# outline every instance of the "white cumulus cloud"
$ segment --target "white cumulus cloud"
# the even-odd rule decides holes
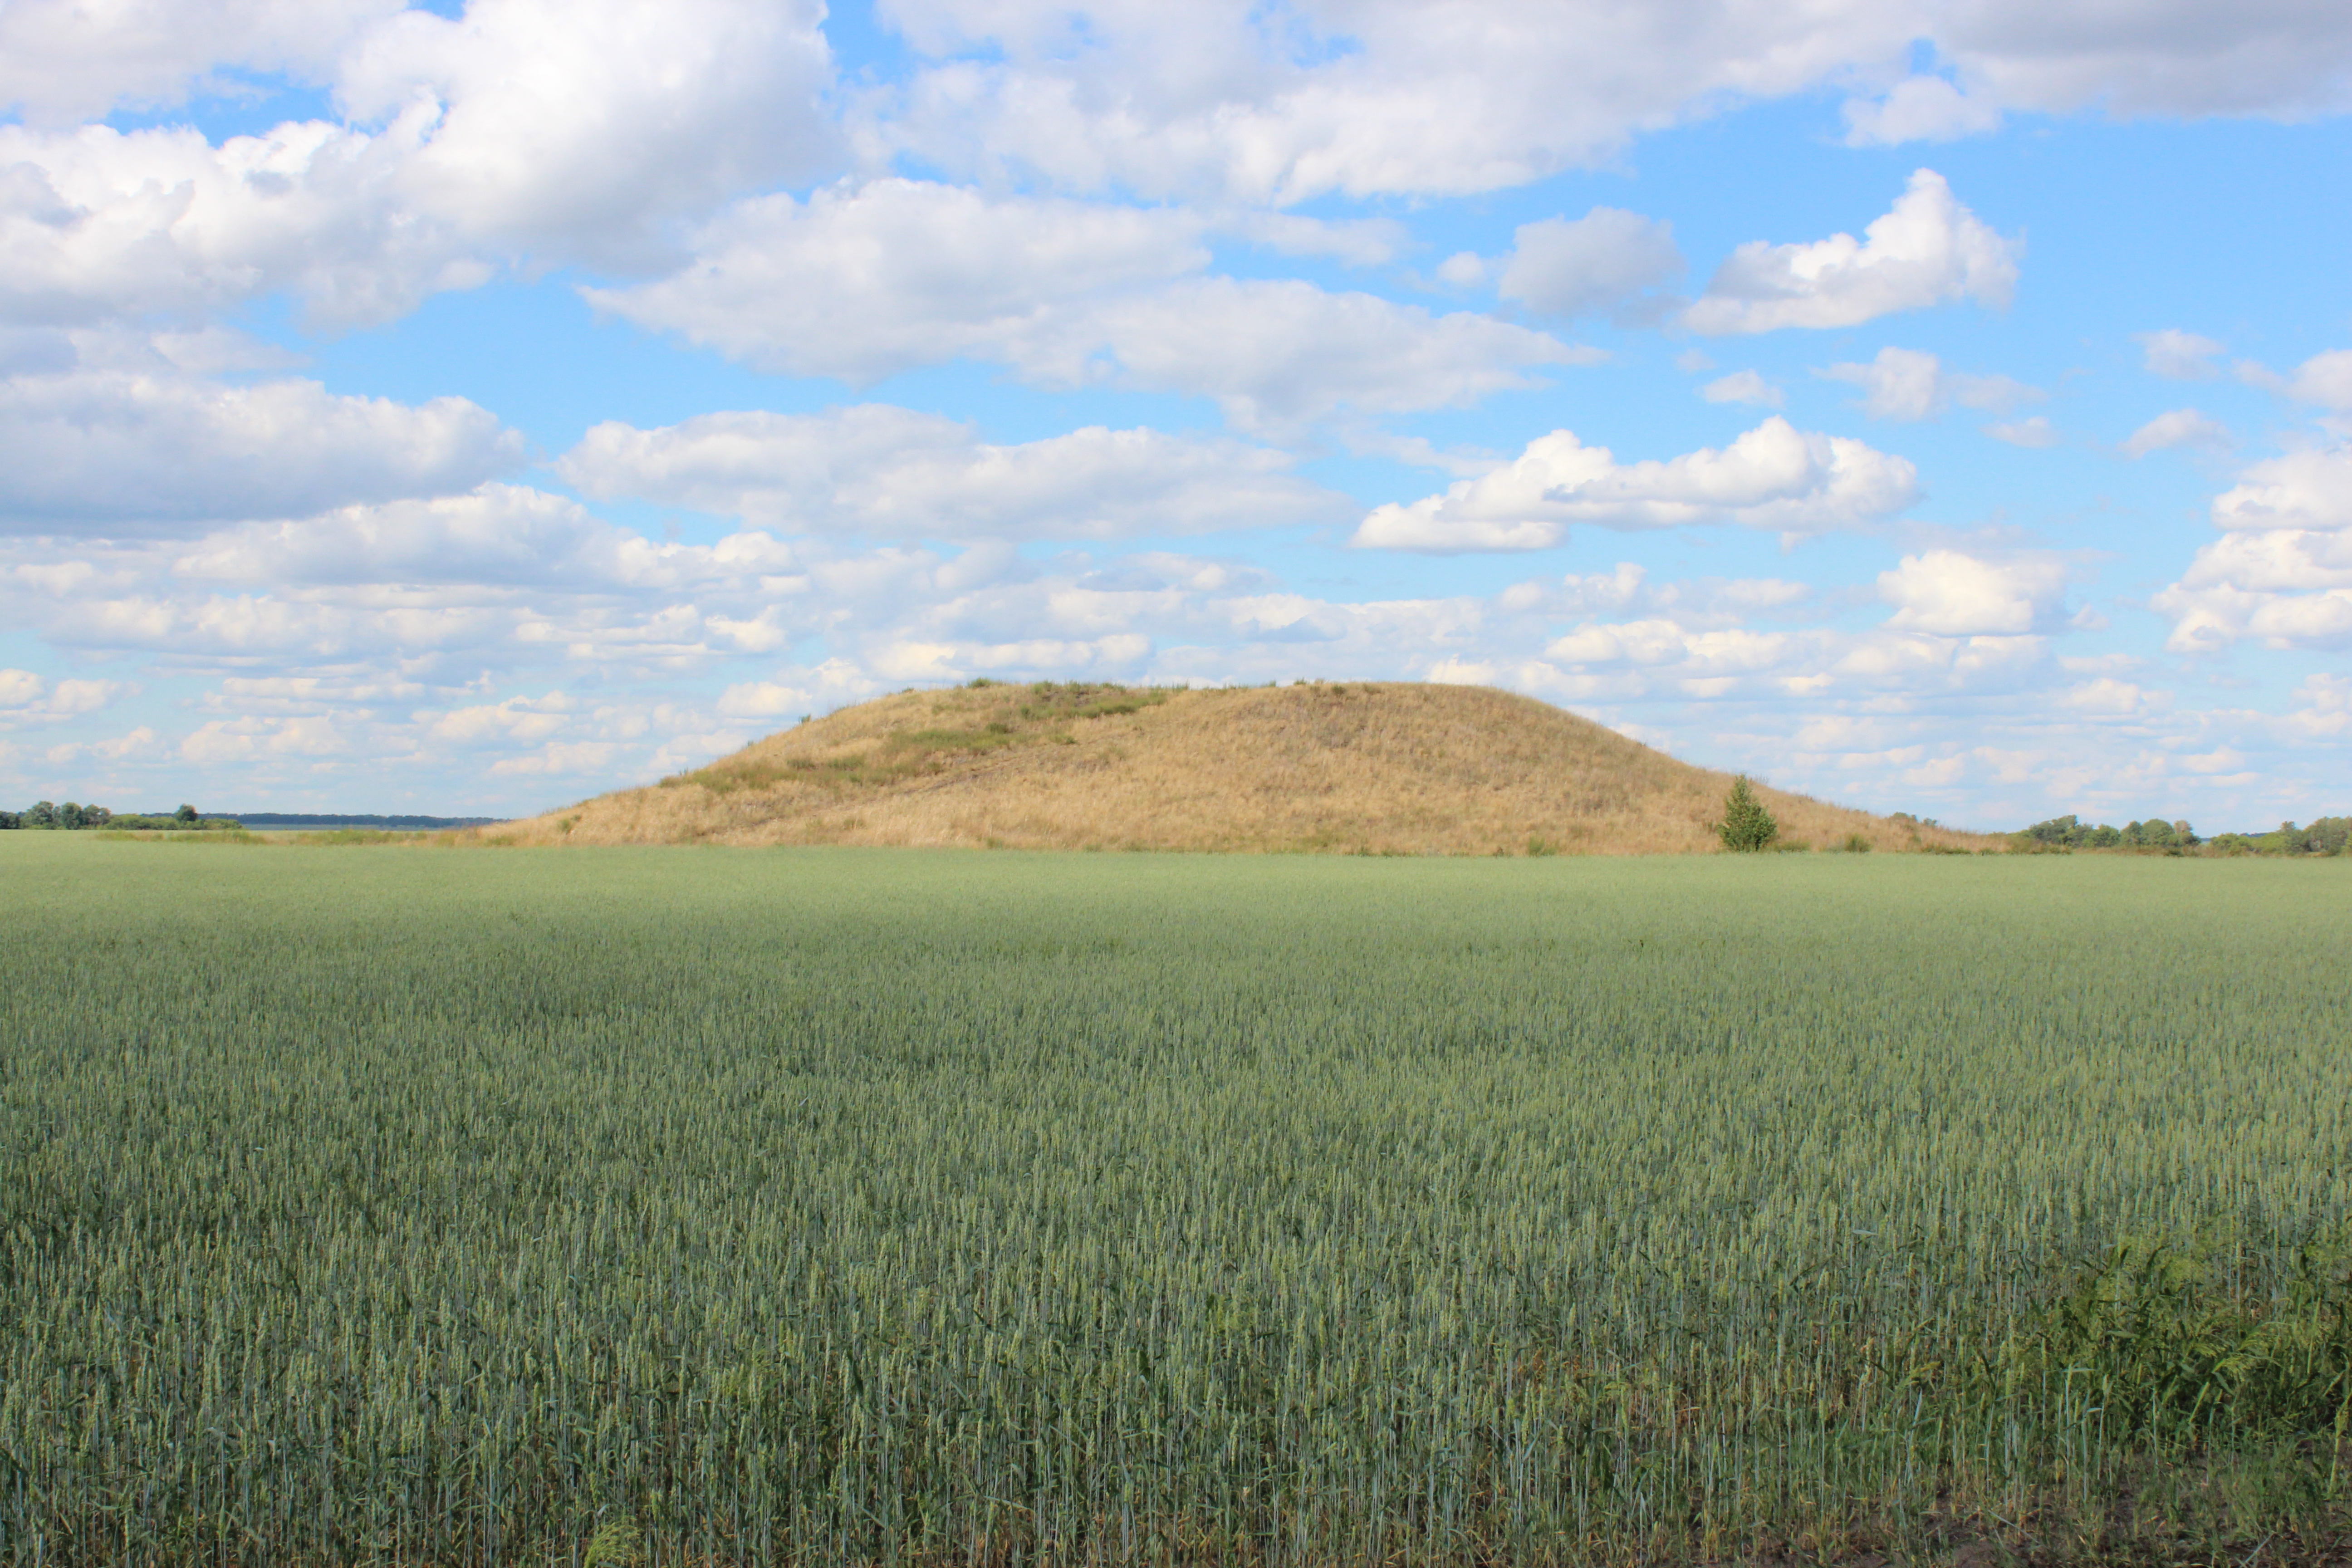
[[[1097,355],[1108,356],[1111,384],[1211,397],[1240,428],[1278,431],[1346,411],[1371,415],[1469,406],[1496,393],[1542,385],[1545,367],[1597,364],[1605,354],[1470,311],[1437,315],[1365,293],[1328,291],[1303,281],[1210,278],[1104,303],[1013,358],[1014,365],[1045,386],[1073,386],[1098,378]]]
[[[1245,0],[1210,0],[1178,7],[1111,0],[1072,5],[1043,0],[898,0],[888,14],[924,62],[910,83],[874,107],[869,132],[877,153],[906,153],[966,177],[1290,205],[1322,195],[1460,194],[1513,186],[1614,151],[1634,130],[1706,111],[1725,97],[1771,96],[1820,82],[1859,53],[1877,58],[1906,47],[1909,18],[1848,5],[1804,20],[1763,5],[1530,4],[1511,0],[1459,10],[1398,0],[1268,11]]]
[[[2156,451],[2189,448],[2226,451],[2235,444],[2230,429],[2194,408],[2180,408],[2163,413],[2147,421],[2122,444],[2121,450],[2127,456],[2137,458]]]
[[[1936,139],[1989,129],[2005,110],[2312,118],[2352,105],[2352,26],[2333,0],[2284,0],[2230,7],[2178,0],[2141,5],[2053,5],[2023,0],[1838,0],[1801,7],[1745,0],[1662,0],[1634,6],[1598,0],[1497,0],[1465,7],[1380,0],[1278,8],[1230,0],[1171,6],[1129,0],[894,0],[887,13],[919,59],[912,79],[873,93],[862,131],[877,161],[897,154],[989,182],[1290,205],[1327,195],[1458,195],[1522,184],[1567,167],[1605,161],[1636,133],[1789,94],[1864,84],[1847,119],[1851,138],[1863,143]],[[1952,80],[1916,75],[1909,68],[1924,44],[1950,69]]]
[[[1946,636],[2017,636],[2033,632],[2053,616],[2065,592],[2064,565],[2043,557],[1990,561],[1948,550],[1935,550],[1904,557],[1896,568],[1879,575],[1879,595],[1896,609],[1886,624],[1892,628]]]
[[[1738,404],[1778,408],[1785,404],[1784,392],[1756,371],[1749,369],[1731,374],[1706,384],[1699,391],[1704,401],[1715,404]]]
[[[2286,394],[2299,401],[2340,413],[2352,412],[2352,350],[2336,350],[2315,355],[2300,365],[2285,385]]]
[[[478,704],[431,714],[419,714],[429,738],[467,745],[515,742],[539,742],[552,736],[570,723],[575,701],[560,689],[534,698],[518,696],[492,704]]]
[[[445,220],[413,209],[395,190],[401,163],[430,131],[429,111],[422,110],[373,133],[325,121],[286,122],[263,134],[230,138],[216,146],[193,129],[168,127],[124,132],[99,124],[58,132],[0,125],[0,319],[36,325],[98,324],[120,319],[215,310],[281,289],[299,296],[312,321],[344,325],[393,319],[437,289],[474,287],[491,274]]]
[[[464,491],[522,462],[522,439],[486,410],[460,397],[442,397],[419,406],[329,393],[313,381],[289,380],[239,385],[126,373],[79,371],[60,375],[18,376],[0,383],[0,532],[68,531],[112,538],[174,532],[208,521],[297,517],[347,504]]]
[[[0,727],[61,721],[97,711],[130,689],[122,683],[106,680],[72,679],[52,681],[31,671],[0,668]]]
[[[1694,331],[1712,335],[1855,325],[1886,314],[1965,300],[1997,308],[2008,305],[2017,282],[2021,242],[2002,237],[1956,199],[1941,174],[1922,168],[1887,214],[1869,224],[1861,241],[1843,232],[1812,243],[1777,245],[1757,240],[1741,246],[1721,265],[1705,294],[1683,318]]]
[[[339,54],[368,27],[402,10],[403,0],[16,0],[0,10],[0,110],[15,108],[34,122],[52,124],[101,115],[119,105],[163,105],[179,101],[192,92],[226,87],[223,70],[281,72],[313,82],[326,78]]]
[[[2180,0],[2115,6],[2053,5],[2036,0],[1969,0],[1937,9],[1927,28],[1973,92],[2014,109],[2062,114],[2095,105],[2117,117],[2247,115],[2290,121],[2308,119],[2352,107],[2352,21],[2330,0],[2280,0],[2235,7]]]
[[[1854,146],[1885,146],[1917,141],[1945,142],[1999,130],[2003,114],[1999,103],[1971,95],[1941,76],[1913,76],[1897,82],[1877,100],[1851,100],[1843,108],[1847,125],[1846,143]]]
[[[2342,646],[2352,639],[2352,447],[2299,450],[2250,464],[2212,504],[2212,520],[2223,537],[2200,548],[2181,578],[2152,597],[2151,604],[2175,623],[2167,646],[2182,652],[2216,652],[2248,637],[2279,647]]]
[[[775,679],[730,684],[721,695],[717,707],[721,713],[737,718],[773,719],[786,715],[817,715],[877,694],[882,687],[878,679],[848,659],[833,658],[813,668],[794,668],[775,672]]]
[[[698,237],[694,264],[666,279],[625,289],[588,289],[591,302],[646,327],[672,331],[766,370],[865,383],[913,367],[961,357],[1040,362],[1054,352],[1040,341],[1066,324],[1069,305],[1198,272],[1209,260],[1199,219],[1182,212],[1098,205],[1057,198],[991,197],[976,190],[914,180],[885,179],[818,191],[804,201],[781,195],[745,201],[722,215]],[[1076,350],[1082,361],[1099,341]]]
[[[194,129],[0,126],[0,321],[92,322],[154,311],[216,309],[283,289],[298,294],[313,323],[339,327],[395,320],[433,291],[478,286],[509,261],[577,262],[644,272],[674,261],[663,229],[745,190],[814,171],[831,155],[832,133],[818,107],[832,69],[814,1],[683,0],[654,9],[628,0],[472,0],[462,18],[381,6],[337,48],[332,80],[347,119],[292,121],[214,144]],[[93,9],[132,29],[152,16],[191,36],[208,25],[211,8],[113,0]],[[247,0],[231,9],[230,55],[268,60],[269,49],[236,44],[236,21],[259,9]],[[0,27],[16,24],[23,13],[0,10]],[[320,37],[338,33],[330,6]]]
[[[830,149],[816,100],[832,77],[821,0],[670,0],[653,7],[630,0],[470,0],[458,19],[408,8],[365,34],[341,62],[337,86],[347,110],[364,122],[429,112],[433,130],[400,169],[398,186],[411,202],[473,236],[607,264],[639,260],[652,224],[785,177],[813,173]]]
[[[1776,416],[1721,449],[1705,448],[1670,459],[1619,464],[1608,448],[1586,446],[1566,429],[1536,439],[1517,460],[1418,502],[1381,506],[1363,519],[1350,542],[1357,546],[1435,551],[1542,549],[1556,546],[1579,522],[1618,529],[1650,529],[1723,523],[1794,533],[1822,532],[1881,521],[1909,504],[1919,491],[1914,466],[1853,439],[1802,433]]]
[[[2144,367],[2148,373],[2170,379],[2189,380],[2206,379],[2219,374],[2211,362],[2225,347],[2219,341],[2177,329],[2166,329],[2136,335],[2136,341],[2142,344]]]
[[[1244,427],[1280,427],[1351,409],[1364,415],[1465,405],[1498,391],[1531,385],[1539,367],[1592,363],[1601,356],[1537,331],[1467,311],[1439,315],[1366,293],[1328,291],[1303,281],[1194,276],[1208,261],[1202,220],[1192,215],[1042,198],[992,198],[970,190],[905,179],[821,192],[804,204],[781,195],[743,204],[711,226],[689,268],[647,285],[585,291],[595,306],[770,370],[868,382],[898,371],[962,358],[1005,364],[1030,383],[1060,389],[1103,385],[1209,396]]]
[[[614,587],[654,572],[664,548],[595,519],[575,501],[528,487],[496,482],[458,496],[348,506],[292,521],[249,524],[211,534],[176,555],[173,572],[183,580],[307,585],[437,584]]]
[[[2242,471],[2238,483],[2215,500],[2212,510],[2215,525],[2229,531],[2277,530],[2339,530],[2352,527],[2352,446],[2294,452],[2255,463]]]
[[[1946,369],[1938,356],[1929,353],[1889,346],[1866,363],[1840,363],[1818,373],[1827,378],[1848,383],[1864,389],[1863,408],[1869,417],[1915,422],[1933,417],[1949,404],[2002,413],[2019,402],[2043,398],[2043,392],[2006,376],[1957,373]]]
[[[793,531],[843,532],[903,539],[1109,538],[1261,527],[1333,518],[1341,498],[1294,476],[1286,454],[1238,441],[1176,437],[1153,430],[1088,427],[1030,443],[986,444],[966,424],[893,406],[866,405],[811,416],[723,412],[650,431],[610,421],[593,427],[557,467],[566,479],[592,497],[622,496],[726,514]]]
[[[2042,449],[2057,446],[2063,437],[2046,416],[2037,415],[2021,420],[1998,421],[1983,426],[1983,434],[2007,444],[2027,449]]]
[[[1542,314],[1573,317],[1618,308],[1680,276],[1686,265],[1674,240],[1670,224],[1617,208],[1597,206],[1580,219],[1549,218],[1517,227],[1514,250],[1503,264],[1497,283],[1498,294]]]

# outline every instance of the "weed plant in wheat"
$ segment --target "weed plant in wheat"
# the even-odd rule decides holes
[[[1580,1563],[1931,1551],[1974,1529],[2036,1556],[2317,1553],[2341,1521],[2346,1405],[2347,998],[2339,963],[2352,923],[2341,864],[1774,856],[1602,862],[595,849],[552,854],[236,847],[196,857],[142,843],[25,833],[0,846],[17,942],[0,975],[0,1551],[17,1563]]]

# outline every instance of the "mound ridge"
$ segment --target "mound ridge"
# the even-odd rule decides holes
[[[796,725],[694,772],[478,833],[486,841],[531,844],[728,843],[1428,854],[1666,853],[1708,851],[1730,775],[1692,766],[1603,726],[1533,699],[1483,687],[1390,682],[1328,682],[1275,688],[1156,689],[1066,683],[998,684],[902,692]],[[1785,837],[1830,848],[1857,835],[1878,849],[1974,848],[1995,841],[1898,817],[1877,816],[1759,785]]]

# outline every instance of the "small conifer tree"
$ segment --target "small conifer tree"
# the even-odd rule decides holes
[[[1756,798],[1746,775],[1738,776],[1726,800],[1723,820],[1717,825],[1717,831],[1726,848],[1735,852],[1758,852],[1769,847],[1779,836],[1778,825],[1762,803]]]

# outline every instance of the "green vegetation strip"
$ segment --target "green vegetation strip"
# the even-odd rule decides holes
[[[16,942],[0,979],[0,1556],[12,1563],[1578,1563],[1928,1553],[1982,1534],[2035,1558],[2320,1554],[2343,1519],[2347,1385],[2347,863],[1876,857],[1482,861],[594,849],[519,858],[362,848],[337,855],[178,856],[87,835],[16,834],[0,842]]]

